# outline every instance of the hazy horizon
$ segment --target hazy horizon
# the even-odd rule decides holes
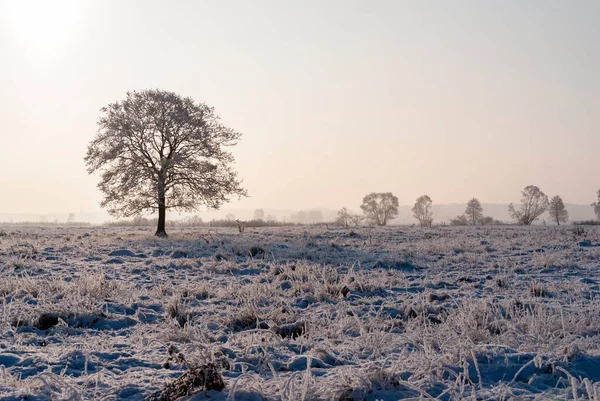
[[[80,223],[102,224],[115,221],[120,219],[112,217],[105,211],[89,211],[81,210],[76,212],[66,213],[37,213],[9,214],[0,212],[0,224],[13,222],[18,223],[52,222],[63,223],[68,222],[69,215],[73,213],[75,222]],[[333,222],[337,216],[338,209],[313,207],[304,209],[262,208],[266,219],[274,218],[279,221],[310,223]],[[226,219],[229,214],[233,215],[237,219],[252,220],[256,209],[235,208],[230,205],[226,205],[220,210],[207,210],[195,213],[167,213],[168,224],[173,221],[180,221],[190,217],[199,217],[206,222],[213,220]],[[433,204],[432,209],[435,224],[447,223],[465,211],[466,202],[462,203],[440,204]],[[569,214],[569,222],[597,219],[590,204],[576,204],[566,203],[566,208]],[[507,204],[493,203],[482,203],[484,215],[506,223],[511,223],[515,220],[509,215]],[[412,205],[399,205],[398,216],[390,220],[390,224],[412,225],[416,222],[412,210]],[[323,218],[315,221],[307,220],[301,222],[297,215],[302,212],[307,213],[318,210]],[[545,212],[534,224],[544,224],[544,220],[551,225],[549,216]],[[347,207],[351,213],[361,214],[362,212],[357,205],[351,205]],[[157,215],[141,214],[145,217],[155,217]]]
[[[435,204],[463,204],[475,196],[485,203],[519,202],[524,186],[537,185],[549,196],[560,195],[566,203],[588,205],[596,199],[600,169],[596,154],[600,148],[600,66],[599,27],[600,3],[591,1],[503,1],[396,2],[392,1],[219,2],[15,1],[0,0],[0,23],[2,139],[0,150],[0,214],[59,214],[101,211],[97,175],[87,175],[83,159],[87,145],[95,136],[101,107],[124,98],[127,91],[155,88],[169,90],[215,107],[224,124],[244,134],[233,150],[237,170],[250,197],[226,205],[223,209],[356,209],[368,192],[394,192],[402,205],[411,205],[419,195],[428,194]]]

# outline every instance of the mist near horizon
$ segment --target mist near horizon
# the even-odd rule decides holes
[[[600,184],[592,178],[600,174],[596,153],[600,146],[600,78],[600,50],[598,46],[600,3],[589,1],[430,2],[352,1],[285,3],[273,1],[216,3],[104,2],[80,1],[24,2],[0,0],[0,23],[2,138],[0,150],[0,215],[56,215],[72,213],[103,214],[97,174],[88,175],[83,159],[87,146],[97,132],[101,108],[124,98],[128,91],[155,88],[169,90],[214,107],[224,124],[243,134],[233,151],[235,167],[250,196],[223,206],[225,210],[264,210],[358,209],[364,196],[371,192],[392,192],[402,205],[412,205],[417,197],[426,193],[438,204],[464,204],[474,196],[486,204],[518,202],[524,186],[537,185],[549,196],[560,195],[566,203],[588,205],[595,200]]]

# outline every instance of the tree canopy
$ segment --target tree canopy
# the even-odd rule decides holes
[[[547,211],[549,204],[548,198],[537,186],[529,185],[522,192],[521,204],[517,210],[512,202],[509,206],[509,214],[519,223],[525,225],[530,225],[540,216]]]
[[[385,226],[389,220],[395,218],[398,213],[399,202],[397,197],[390,192],[385,193],[371,193],[365,196],[361,205],[361,207],[366,218],[378,226]]]
[[[468,221],[470,225],[476,225],[481,224],[483,217],[483,208],[480,202],[477,198],[472,198],[467,204],[465,212],[465,216]]]
[[[418,197],[412,209],[413,215],[419,222],[421,226],[431,226],[433,221],[432,202],[431,198],[427,195]]]
[[[551,219],[558,224],[559,226],[561,222],[568,222],[568,212],[566,209],[562,199],[560,196],[556,195],[550,200],[549,207],[549,212]]]

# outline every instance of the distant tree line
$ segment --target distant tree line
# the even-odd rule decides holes
[[[509,214],[517,224],[524,225],[530,225],[546,212],[548,211],[550,216],[550,220],[558,225],[568,221],[568,213],[560,196],[556,195],[549,201],[547,195],[536,186],[528,185],[521,193],[522,197],[520,203],[516,205],[512,203],[508,205],[508,210]],[[483,209],[478,199],[474,198],[468,202],[464,215],[455,218],[451,220],[451,224],[456,225],[472,225],[503,224],[490,217],[483,217]]]
[[[480,202],[477,198],[473,198],[468,202],[464,213],[450,220],[450,225],[471,225],[475,226],[480,225],[500,225],[504,223],[489,216],[484,216],[483,208]]]
[[[517,204],[511,203],[508,207],[509,214],[515,223],[521,225],[531,225],[541,217],[544,213],[548,213],[550,222],[560,225],[569,221],[568,212],[561,197],[556,195],[549,199],[547,195],[536,186],[530,184],[521,191],[521,201]],[[372,193],[365,196],[360,207],[363,212],[362,216],[353,214],[344,207],[338,213],[335,224],[345,227],[365,223],[376,226],[385,226],[391,220],[397,217],[399,205],[398,198],[390,192]],[[465,212],[450,220],[451,225],[496,225],[507,224],[490,216],[485,216],[482,204],[477,198],[472,198],[467,203]],[[419,225],[425,227],[431,226],[434,220],[433,211],[433,200],[427,195],[423,195],[417,198],[412,208],[413,216]],[[573,222],[573,224],[600,224],[600,189],[597,193],[597,201],[591,204],[598,221]]]
[[[198,216],[193,216],[177,220],[173,219],[168,222],[168,227],[224,227],[237,228],[242,224],[246,227],[269,227],[292,226],[298,225],[297,223],[278,221],[272,215],[267,219],[257,219],[260,215],[255,214],[252,220],[243,220],[236,219],[234,215],[229,214],[223,219],[214,219],[205,221]],[[105,226],[114,227],[149,227],[156,226],[158,218],[148,218],[140,216],[136,216],[131,219],[112,221],[104,223]]]
[[[66,227],[84,227],[91,226],[91,223],[87,222],[82,222],[72,221],[62,222],[58,220],[54,220],[52,221],[20,221],[16,222],[12,221],[6,222],[1,222],[0,224],[10,226],[32,226],[53,227],[57,227],[61,226]]]
[[[322,223],[324,219],[321,210],[299,211],[291,214],[288,221],[281,221],[270,215],[266,215],[263,209],[256,209],[251,220],[238,220],[233,213],[227,214],[224,219],[214,219],[206,222],[197,215],[178,220],[170,220],[169,227],[222,227],[237,228],[242,232],[245,227],[270,227],[293,226]],[[514,219],[514,223],[521,225],[531,225],[547,212],[549,216],[549,221],[558,225],[569,221],[568,212],[561,197],[556,195],[549,199],[547,195],[536,186],[530,185],[521,190],[521,200],[518,204],[511,203],[508,207],[509,215]],[[372,193],[365,196],[361,205],[362,214],[353,213],[345,207],[339,210],[334,221],[326,224],[336,225],[347,228],[360,226],[364,224],[375,226],[385,226],[398,215],[399,203],[398,198],[390,192]],[[478,198],[472,198],[467,203],[464,213],[451,219],[449,224],[455,226],[469,226],[502,225],[507,223],[497,220],[490,216],[485,216],[483,207]],[[434,221],[433,206],[433,200],[426,194],[417,198],[411,210],[416,223],[423,227],[431,227]],[[121,220],[104,223],[108,226],[130,226],[149,227],[158,225],[158,219],[137,216],[129,220]],[[574,222],[572,224],[600,224],[600,189],[597,193],[598,200],[591,205],[598,220]]]
[[[256,209],[251,220],[238,220],[233,213],[226,214],[225,218],[205,221],[197,215],[169,222],[169,227],[230,227],[230,228],[295,226],[309,224],[318,224],[323,222],[322,212],[318,210],[302,211],[291,214],[290,221],[281,221],[270,215],[266,215],[263,209]],[[508,206],[508,210],[515,223],[522,225],[530,225],[540,218],[544,213],[548,212],[550,222],[560,225],[569,221],[568,212],[561,197],[556,195],[549,200],[547,195],[536,186],[530,185],[523,189],[521,201],[516,205],[512,203]],[[384,193],[371,193],[365,196],[361,205],[362,214],[353,213],[345,207],[339,210],[334,222],[326,223],[347,228],[360,226],[364,224],[376,226],[384,226],[398,216],[399,199],[390,192]],[[450,225],[463,226],[501,225],[506,223],[484,215],[483,207],[478,198],[472,198],[467,203],[464,213],[450,220]],[[412,208],[413,217],[420,226],[429,228],[433,223],[433,201],[427,194],[417,198]],[[106,226],[150,227],[158,225],[158,218],[150,218],[136,216],[131,219],[106,222]],[[66,223],[52,222],[27,222],[11,223],[17,225],[89,225],[89,223],[75,222],[74,214],[70,214]],[[580,221],[572,222],[577,225],[600,225],[600,189],[597,193],[597,201],[591,204],[598,220]]]

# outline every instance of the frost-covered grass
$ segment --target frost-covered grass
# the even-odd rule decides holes
[[[425,399],[600,399],[600,231],[595,226],[578,231],[570,227],[438,227],[425,229],[400,227],[339,229],[303,228],[249,229],[241,235],[232,229],[172,229],[169,240],[153,238],[152,231],[108,228],[3,228],[0,241],[0,399],[145,399],[182,375],[187,364],[215,364],[223,376],[226,389],[196,394],[192,400],[396,400],[402,398]]]

